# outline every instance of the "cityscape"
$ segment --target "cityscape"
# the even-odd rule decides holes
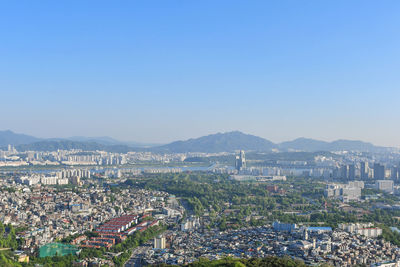
[[[306,152],[273,150],[268,152],[240,150],[220,152],[161,153],[150,150],[123,152],[94,151],[78,149],[47,151],[20,151],[10,143],[0,151],[1,175],[0,217],[5,238],[3,244],[13,252],[11,258],[25,266],[56,265],[61,263],[73,266],[143,266],[159,264],[181,265],[192,264],[201,259],[212,261],[228,258],[256,258],[277,257],[298,260],[308,265],[353,266],[397,266],[400,262],[400,201],[400,153],[396,151],[387,152],[335,151]],[[239,146],[242,140],[235,140]]]
[[[400,267],[400,70],[400,1],[346,0],[329,1],[255,0],[195,0],[107,1],[103,0],[35,1],[0,1],[0,267]]]

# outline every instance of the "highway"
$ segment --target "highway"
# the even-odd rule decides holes
[[[143,265],[142,260],[143,258],[146,254],[151,248],[150,246],[139,246],[133,250],[131,258],[125,263],[125,267],[140,267]]]

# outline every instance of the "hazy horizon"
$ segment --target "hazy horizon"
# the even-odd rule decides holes
[[[135,143],[147,145],[163,145],[171,143],[177,141],[185,141],[190,139],[194,139],[210,135],[221,134],[238,131],[236,130],[221,132],[216,132],[208,134],[180,139],[171,140],[167,142],[150,142],[144,141],[128,140],[120,139],[110,136],[101,135],[95,136],[86,136],[82,135],[68,136],[35,136],[27,133],[17,132],[10,129],[6,129],[2,130],[0,128],[0,131],[7,131],[9,130],[17,134],[23,134],[35,137],[42,139],[58,139],[81,138],[111,138],[117,141],[128,143]],[[276,141],[264,136],[261,136],[243,131],[239,131],[244,134],[247,134],[263,138],[276,144],[279,144],[284,142],[293,141],[302,138],[311,139],[319,141],[331,142],[341,140],[356,141],[360,141],[370,143],[377,146],[392,147],[396,148],[396,146],[389,145],[387,146],[378,144],[364,140],[358,139],[344,139],[340,138],[329,140],[320,139],[301,136],[291,139],[279,141]]]
[[[326,141],[341,139],[359,140],[383,146],[400,147],[399,131],[400,97],[400,38],[398,31],[400,24],[400,1],[337,1],[333,2],[309,1],[226,1],[164,1],[126,2],[118,5],[105,1],[34,2],[24,1],[2,3],[0,20],[3,40],[0,44],[0,82],[2,115],[0,119],[0,128],[43,138],[82,136],[92,137],[107,136],[120,140],[147,143],[167,143],[221,132],[238,131],[262,137],[277,143],[303,137]]]

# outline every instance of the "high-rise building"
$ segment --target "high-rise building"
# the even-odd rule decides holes
[[[71,179],[71,183],[74,185],[81,185],[80,177],[78,176],[74,176],[69,179]]]
[[[11,153],[16,153],[17,151],[13,145],[9,144],[8,147],[8,152]]]
[[[391,170],[391,179],[394,180],[398,180],[400,178],[399,175],[399,168],[396,166],[394,166]]]
[[[400,162],[396,167],[395,165],[396,169],[395,171],[397,174],[396,177],[397,175],[397,180],[400,180]]]
[[[349,166],[347,165],[345,165],[341,167],[340,170],[340,178],[344,179],[348,179],[349,175]]]
[[[246,168],[246,166],[245,153],[242,149],[239,153],[240,154],[236,156],[235,165],[236,170],[239,171],[243,168]]]
[[[362,180],[367,180],[369,177],[369,167],[368,162],[361,162],[360,167],[360,176]]]
[[[154,238],[154,249],[165,249],[166,247],[166,238],[163,236],[161,235]]]
[[[400,180],[400,163],[397,167],[397,179]]]
[[[382,180],[385,179],[385,170],[384,166],[378,163],[374,163],[374,179],[378,180]]]
[[[353,164],[349,165],[348,166],[348,179],[350,180],[354,180],[355,178],[355,165]]]

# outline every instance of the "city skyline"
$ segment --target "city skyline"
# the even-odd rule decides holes
[[[373,1],[337,1],[333,3],[281,1],[277,2],[255,1],[250,4],[243,1],[204,1],[200,2],[164,1],[125,3],[116,7],[104,1],[88,2],[71,1],[67,4],[57,2],[35,3],[26,1],[2,3],[1,33],[5,41],[0,43],[0,82],[3,115],[0,119],[1,128],[45,138],[77,136],[109,136],[119,140],[152,143],[165,143],[217,133],[237,130],[279,142],[304,137],[327,141],[339,139],[360,140],[378,145],[400,147],[398,117],[400,108],[397,104],[400,95],[399,84],[400,40],[398,36],[400,4],[395,0],[377,4]]]

